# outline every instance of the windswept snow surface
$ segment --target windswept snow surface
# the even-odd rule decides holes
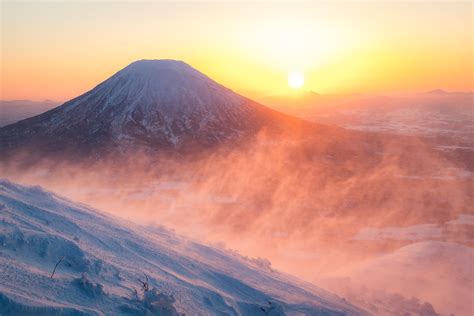
[[[207,246],[184,238],[163,228],[141,226],[106,216],[84,205],[77,204],[37,187],[22,186],[6,180],[0,180],[0,315],[11,315],[173,315],[183,313],[190,315],[355,315],[366,314],[339,297],[272,270],[267,264],[262,264],[257,260],[249,260],[233,252]],[[147,276],[149,280],[149,291],[143,291],[139,279],[144,281]],[[61,258],[65,258],[59,264],[53,278],[50,277],[55,265]]]

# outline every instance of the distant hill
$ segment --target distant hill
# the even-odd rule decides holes
[[[59,103],[54,101],[48,100],[42,101],[20,100],[0,100],[0,127],[15,123],[21,120],[40,114],[49,110],[59,105]]]

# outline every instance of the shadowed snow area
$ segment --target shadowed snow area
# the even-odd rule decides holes
[[[44,190],[40,187],[27,187],[0,179],[0,315],[84,315],[112,314],[117,315],[176,315],[181,312],[190,315],[360,315],[365,313],[349,304],[343,299],[291,277],[277,272],[255,260],[249,260],[233,252],[206,246],[179,236],[163,228],[141,226],[106,216],[81,204],[74,203]],[[51,279],[54,267],[58,262],[57,269]]]

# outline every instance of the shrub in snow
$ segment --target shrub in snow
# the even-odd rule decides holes
[[[169,296],[163,293],[158,292],[156,288],[145,292],[143,300],[144,307],[155,315],[166,316],[178,316],[177,312],[173,305],[175,301],[173,295]]]
[[[275,303],[269,301],[267,306],[263,307],[260,307],[260,310],[265,314],[263,315],[274,316],[282,316],[286,314],[281,306]]]
[[[145,273],[145,281],[143,281],[140,279],[137,280],[142,284],[142,289],[145,293],[146,292],[149,290],[149,284],[148,277]]]
[[[58,266],[62,261],[64,258],[64,256],[60,258],[54,267],[54,268],[50,277],[51,278],[53,278],[56,270]]]
[[[180,316],[174,306],[175,300],[172,295],[168,295],[161,293],[155,288],[150,289],[146,291],[143,291],[143,296],[139,295],[137,290],[133,287],[133,295],[132,300],[127,301],[130,302],[121,306],[120,309],[125,312],[129,314],[136,315],[148,315],[171,316]]]
[[[99,297],[103,295],[104,295],[103,286],[99,283],[94,283],[88,279],[86,275],[84,274],[83,273],[81,277],[74,280],[76,285],[80,287],[88,296],[95,298]]]

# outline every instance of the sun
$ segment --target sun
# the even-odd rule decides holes
[[[288,84],[291,88],[296,89],[297,89],[301,88],[304,84],[304,75],[302,72],[294,71],[295,72],[290,72],[288,75]]]

